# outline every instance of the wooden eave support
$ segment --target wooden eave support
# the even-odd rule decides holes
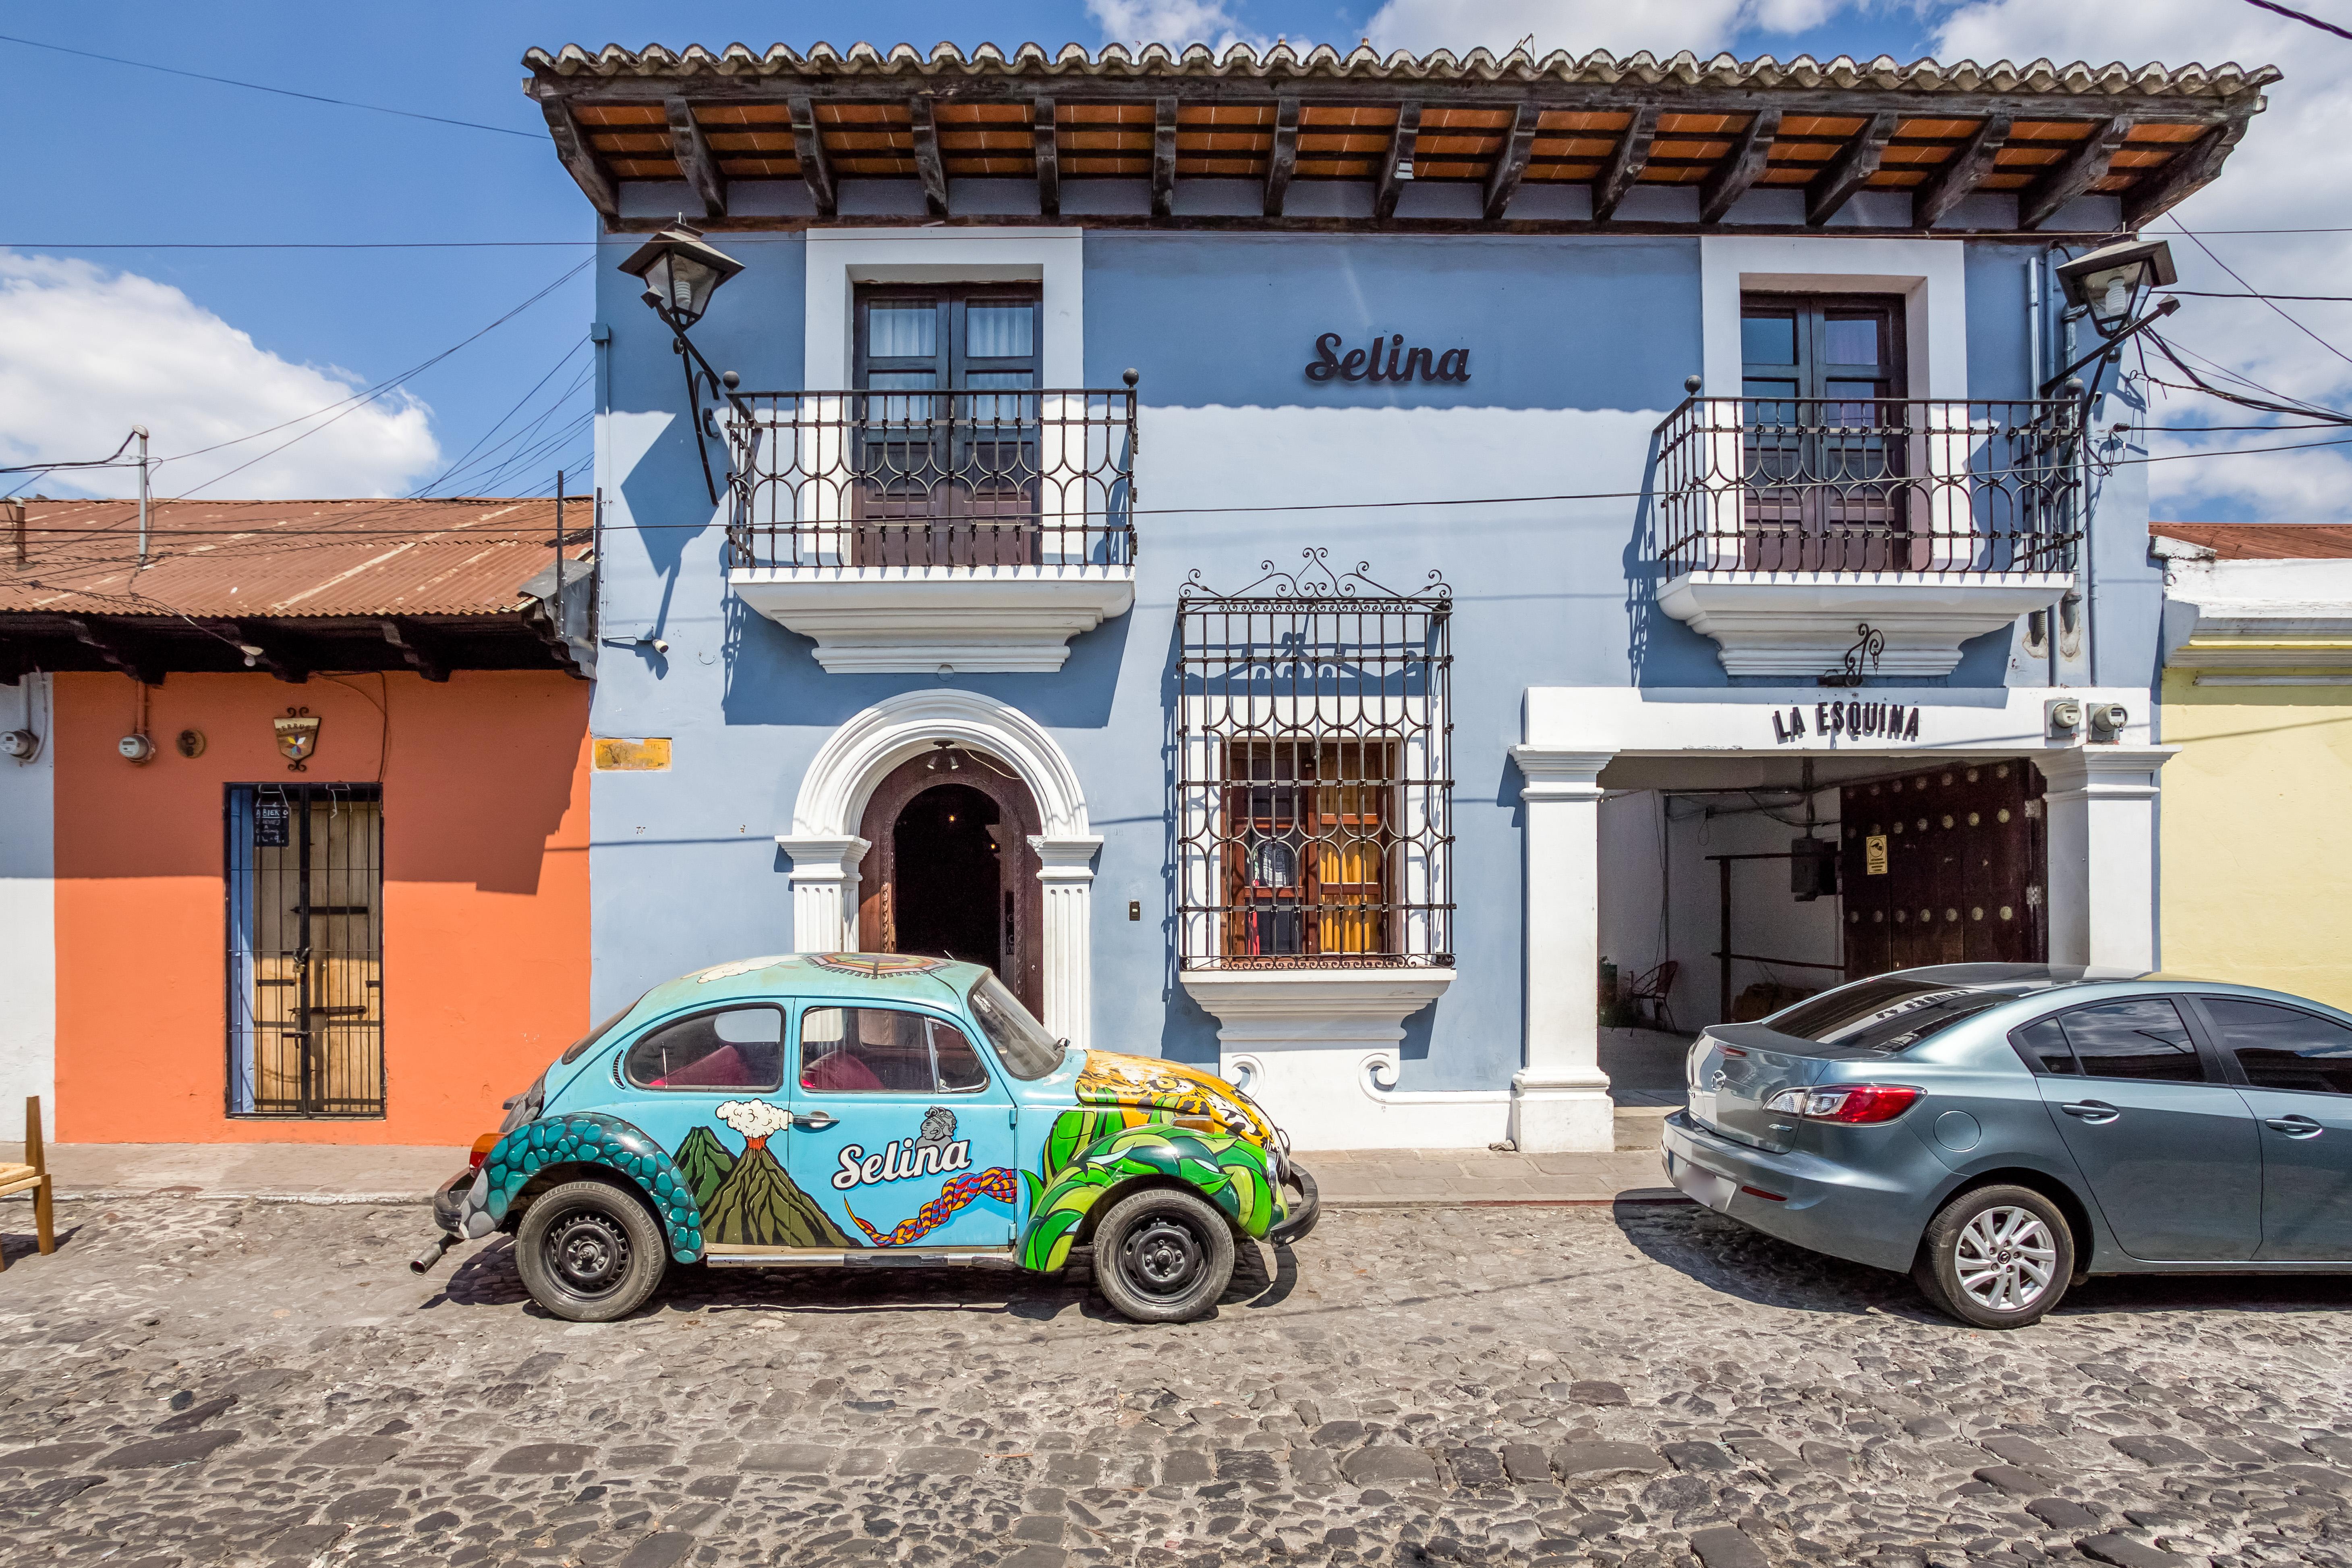
[[[2106,174],[2115,154],[2127,138],[2135,121],[2129,116],[2117,116],[2095,128],[2079,146],[2023,192],[2020,198],[2017,223],[2021,229],[2037,228]]]
[[[1913,191],[1913,223],[1918,228],[1931,228],[1944,218],[1991,173],[2011,130],[2012,119],[2005,115],[1988,116],[1967,142]]]
[[[1654,104],[1646,104],[1636,110],[1604,170],[1591,186],[1591,217],[1596,221],[1608,221],[1637,182],[1647,162],[1655,135],[1659,110]]]
[[[1886,147],[1902,118],[1894,111],[1885,111],[1873,115],[1806,188],[1806,223],[1816,227],[1827,224],[1879,170]]]
[[[67,616],[65,623],[77,640],[94,650],[109,666],[148,686],[163,684],[168,668],[160,647],[144,635],[117,623],[91,617]]]
[[[2124,194],[2124,226],[2135,230],[2142,227],[2217,177],[2229,153],[2242,138],[2250,122],[2243,117],[2213,128],[2167,163],[2141,178],[2141,183]]]
[[[727,180],[719,166],[705,132],[696,119],[687,100],[674,96],[664,100],[674,155],[710,219],[724,219],[727,215]]]
[[[432,638],[414,626],[394,618],[384,618],[379,623],[385,641],[400,652],[404,661],[425,679],[433,682],[446,682],[449,678],[450,662],[440,654]]]
[[[1700,186],[1700,222],[1709,224],[1719,222],[1730,207],[1749,190],[1766,169],[1783,116],[1779,109],[1758,110],[1727,159],[1706,175]]]
[[[804,184],[819,216],[834,217],[837,210],[837,192],[828,155],[814,115],[813,100],[804,95],[789,100],[790,121],[794,139],[796,159]]]
[[[1264,216],[1281,217],[1284,212],[1288,189],[1295,174],[1300,111],[1299,100],[1293,96],[1277,99],[1276,123],[1264,194]]]
[[[236,620],[228,623],[227,636],[234,641],[260,650],[255,657],[259,664],[278,680],[296,684],[306,683],[312,671],[308,661],[293,652],[273,626],[266,623],[250,620]]]
[[[928,210],[934,217],[949,215],[948,187],[940,149],[931,98],[925,95],[909,100],[914,159]]]
[[[1055,216],[1060,213],[1061,185],[1058,161],[1058,138],[1055,100],[1043,96],[1034,100],[1032,122],[1034,158],[1041,216]]]
[[[1383,223],[1393,217],[1405,182],[1399,170],[1412,164],[1415,157],[1423,106],[1414,100],[1400,104],[1391,142],[1376,180],[1374,209],[1375,219]]]
[[[1514,120],[1493,163],[1484,187],[1483,217],[1489,222],[1499,222],[1519,185],[1528,163],[1540,111],[1523,103],[1514,109]]]
[[[539,100],[559,158],[602,217],[612,223],[619,218],[617,187],[602,164],[572,113],[567,98],[549,96]]]
[[[1162,96],[1155,100],[1154,141],[1150,179],[1151,212],[1156,218],[1171,216],[1176,174],[1179,99]]]

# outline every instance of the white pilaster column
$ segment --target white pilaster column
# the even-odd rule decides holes
[[[1526,826],[1525,909],[1526,1066],[1513,1078],[1512,1138],[1522,1152],[1608,1152],[1614,1148],[1614,1107],[1597,1061],[1598,899],[1598,773],[1614,753],[1524,744],[1511,749],[1523,778],[1521,793]]]
[[[2161,746],[2087,745],[2035,755],[2034,762],[2047,782],[2048,960],[2053,964],[2084,965],[2143,973],[2156,969],[2156,808],[2159,769],[2180,748]]]
[[[1038,878],[1043,885],[1042,952],[1044,1024],[1048,1031],[1084,1049],[1090,1032],[1091,885],[1095,875],[1093,860],[1103,840],[1097,836],[1062,837],[1030,837],[1028,842],[1042,861]]]
[[[860,863],[871,846],[856,836],[778,835],[775,840],[792,859],[791,882],[793,922],[793,952],[802,952],[855,951],[858,946],[856,925]]]

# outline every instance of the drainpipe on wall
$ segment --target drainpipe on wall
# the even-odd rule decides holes
[[[604,479],[609,470],[607,444],[611,395],[611,368],[612,328],[608,322],[592,322],[589,333],[594,356],[595,387],[593,415],[593,484],[591,521],[593,567],[590,574],[589,636],[592,646],[601,646],[601,603],[603,588],[602,525],[604,499]]]

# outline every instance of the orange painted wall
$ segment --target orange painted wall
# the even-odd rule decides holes
[[[459,1145],[497,1126],[501,1105],[589,1025],[588,685],[555,672],[457,672],[443,685],[407,673],[282,683],[266,675],[176,674],[147,694],[157,757],[143,765],[123,761],[115,744],[131,727],[136,687],[120,674],[58,674],[55,733],[58,1141],[96,1142],[289,1142]],[[224,787],[230,783],[376,781],[381,753],[383,801],[385,1117],[320,1121],[230,1118],[224,1110],[227,1057]],[[317,754],[299,775],[277,752],[270,720],[299,705],[323,720]],[[207,737],[200,758],[182,758],[173,739],[188,728]]]

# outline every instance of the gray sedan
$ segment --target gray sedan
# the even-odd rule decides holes
[[[1687,1057],[1690,1107],[1665,1121],[1663,1150],[1670,1180],[1689,1196],[1766,1233],[1832,1256],[1910,1274],[1933,1304],[1963,1321],[1990,1329],[2025,1326],[2053,1310],[2070,1285],[2095,1273],[2352,1271],[2352,1015],[2284,994],[2224,984],[2039,966],[1976,963],[1902,971],[1840,986],[1757,1023],[1717,1026],[1699,1036]]]

